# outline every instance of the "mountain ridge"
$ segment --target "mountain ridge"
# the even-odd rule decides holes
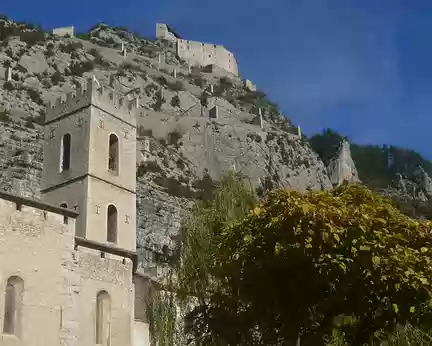
[[[313,136],[307,140],[298,130],[261,91],[249,91],[239,79],[197,67],[190,67],[176,55],[175,48],[170,42],[139,37],[122,28],[115,28],[99,23],[87,33],[82,33],[74,37],[60,37],[42,32],[40,28],[26,23],[18,23],[2,18],[0,22],[0,128],[3,140],[0,146],[0,187],[7,192],[34,198],[40,198],[39,190],[43,157],[41,146],[43,138],[41,130],[47,105],[85,83],[88,78],[94,78],[104,87],[128,97],[140,97],[137,137],[137,247],[140,271],[155,271],[155,254],[163,255],[173,244],[173,240],[178,234],[182,218],[187,214],[193,200],[208,198],[216,181],[228,170],[243,172],[259,195],[273,187],[284,187],[302,191],[313,189],[332,189],[332,182],[357,181],[356,171],[363,182],[365,170],[357,168],[355,144],[352,149],[353,160],[346,144],[342,154],[336,152],[343,141],[340,135],[318,145]],[[394,195],[405,190],[397,187],[388,193]]]

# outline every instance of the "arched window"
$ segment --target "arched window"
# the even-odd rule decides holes
[[[67,209],[68,207],[66,203],[62,203],[61,205],[60,203],[60,207],[63,208]],[[68,217],[66,216],[64,216],[64,224],[68,224]]]
[[[119,153],[119,142],[118,138],[115,134],[111,134],[109,138],[109,154],[108,169],[113,172],[118,173]]]
[[[115,206],[113,205],[109,205],[107,211],[107,241],[113,243],[117,243],[117,225],[118,221],[117,210]]]
[[[24,284],[23,280],[19,277],[13,276],[8,279],[6,287],[5,302],[5,306],[3,328],[3,333],[8,334],[12,334],[17,336],[21,336],[21,313]]]
[[[60,171],[62,172],[70,169],[71,148],[71,135],[68,133],[62,137],[61,142],[61,154]]]
[[[110,333],[111,311],[111,303],[109,294],[105,291],[100,291],[97,296],[96,309],[96,344],[99,345],[106,346],[110,345]]]

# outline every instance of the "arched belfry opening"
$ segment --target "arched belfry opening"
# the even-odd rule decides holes
[[[107,241],[111,243],[117,243],[118,231],[117,233],[118,223],[118,216],[117,209],[114,205],[110,204],[108,207],[107,212]]]
[[[4,317],[3,322],[3,334],[9,334],[14,335],[18,337],[21,335],[21,315],[22,303],[24,287],[24,281],[20,277],[16,276],[11,276],[7,281],[5,293]]]
[[[61,161],[60,162],[60,172],[66,171],[70,169],[71,159],[71,136],[68,132],[62,137],[61,142],[61,146],[60,151],[61,149],[60,157]]]
[[[118,137],[114,134],[111,134],[109,138],[109,152],[108,169],[112,172],[118,174],[119,166],[119,141]]]
[[[95,341],[96,345],[109,346],[110,344],[110,335],[111,313],[111,302],[110,295],[105,291],[100,291],[97,296],[96,303],[96,320]]]

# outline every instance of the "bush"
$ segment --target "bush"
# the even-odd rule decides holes
[[[70,42],[68,43],[61,43],[59,46],[59,50],[65,53],[69,54],[83,48],[83,44],[80,42]]]
[[[5,110],[1,111],[0,112],[0,122],[7,123],[13,122],[12,121],[12,117],[11,119],[9,111]]]
[[[255,133],[249,133],[248,132],[247,137],[254,141],[258,143],[261,143],[262,139],[261,136]]]
[[[176,81],[172,83],[170,82],[167,83],[167,85],[168,89],[174,91],[182,91],[184,90],[184,86],[182,82],[180,81]]]
[[[32,46],[36,44],[44,42],[46,38],[44,33],[40,31],[28,31],[24,32],[21,32],[19,36],[21,41],[25,42],[28,46]]]
[[[8,81],[3,84],[3,88],[8,91],[16,90],[15,89],[14,84],[12,82]]]
[[[27,119],[25,122],[24,126],[28,128],[33,129],[35,128],[34,123],[32,120],[33,119]]]
[[[36,90],[29,87],[24,87],[23,89],[27,92],[32,101],[39,105],[44,105],[44,101],[42,99],[40,95],[40,92]]]
[[[86,72],[92,71],[94,68],[94,62],[89,60],[84,62],[79,63],[75,63],[70,66],[70,73],[71,75],[80,76],[80,77]]]
[[[157,90],[160,88],[154,83],[149,83],[151,84],[147,84],[144,89],[145,94],[149,97]]]
[[[47,57],[51,57],[55,55],[54,45],[51,41],[47,46],[47,50],[45,52],[45,56]]]
[[[162,170],[160,167],[157,163],[158,162],[151,161],[149,162],[147,162],[140,164],[137,170],[137,178],[142,176],[146,173],[151,173],[149,172],[155,173],[162,172]]]
[[[181,158],[179,158],[176,162],[177,167],[182,170],[185,168],[185,164],[183,159]]]
[[[162,105],[166,102],[165,98],[162,96],[162,92],[160,91],[156,93],[155,97],[155,101],[154,103],[150,105],[155,111],[159,111],[162,109]]]
[[[16,68],[16,70],[22,73],[26,73],[28,72],[27,68],[21,65],[17,65]]]
[[[161,176],[154,178],[154,182],[162,187],[164,187],[165,192],[172,196],[178,197],[189,198],[194,198],[196,194],[192,191],[188,185],[184,185],[178,180],[174,178],[162,176]]]
[[[227,87],[232,87],[233,85],[232,81],[227,77],[221,77],[219,81],[221,85],[223,85]]]
[[[95,48],[92,48],[87,52],[95,58],[100,57],[101,55],[100,51],[99,50]]]
[[[205,173],[202,179],[196,180],[192,183],[192,187],[198,190],[196,194],[197,199],[204,201],[209,201],[213,198],[213,194],[216,187],[216,185],[208,173]]]
[[[65,80],[64,76],[63,76],[57,69],[51,77],[51,81],[53,84],[54,85],[58,85],[60,81],[61,82],[64,82]]]
[[[182,136],[177,130],[171,131],[173,132],[168,133],[168,143],[169,145],[173,145],[178,146],[179,144],[179,142],[182,137]]]
[[[206,83],[205,79],[200,76],[197,76],[192,79],[192,84],[193,84],[201,88],[204,88],[206,84]]]
[[[168,84],[168,83],[167,79],[163,76],[157,76],[155,79],[159,84],[163,86],[167,86]]]
[[[180,107],[180,99],[178,95],[174,95],[171,100],[170,105],[175,108],[176,107]]]
[[[124,70],[134,71],[138,72],[142,72],[142,71],[141,67],[135,64],[129,63],[130,62],[125,62],[121,64],[120,68]]]
[[[94,48],[91,49],[87,52],[94,57],[94,62],[95,64],[100,66],[109,67],[110,65],[110,63],[102,57],[102,56],[99,50]]]
[[[80,39],[89,41],[91,38],[91,37],[90,33],[80,33],[76,34],[76,37]]]

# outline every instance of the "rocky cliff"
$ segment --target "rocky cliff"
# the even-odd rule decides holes
[[[330,180],[333,186],[339,186],[346,181],[350,183],[356,183],[360,182],[358,175],[357,169],[351,155],[350,146],[349,142],[346,140],[342,140],[339,150],[335,156],[330,162],[328,168]]]
[[[0,129],[2,140],[0,146],[1,188],[12,193],[38,198],[43,156],[41,147],[45,105],[50,101],[74,89],[76,85],[93,76],[105,87],[114,89],[121,93],[141,97],[137,145],[137,204],[138,218],[137,243],[142,271],[152,265],[153,255],[170,246],[172,236],[178,232],[180,222],[195,198],[204,198],[212,185],[226,170],[236,170],[244,173],[258,192],[278,185],[300,190],[331,188],[331,183],[324,164],[306,141],[298,136],[294,127],[261,92],[251,92],[244,88],[240,79],[218,75],[196,68],[190,71],[186,63],[177,58],[174,47],[168,42],[146,39],[133,34],[122,28],[113,28],[100,24],[78,38],[60,38],[40,31],[28,25],[3,19],[0,23]],[[264,121],[257,121],[259,108]],[[345,152],[342,160],[349,162]]]

